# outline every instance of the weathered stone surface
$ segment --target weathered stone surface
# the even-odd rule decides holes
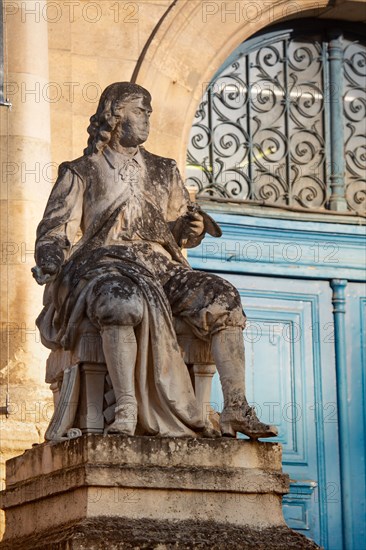
[[[7,488],[2,495],[2,506],[6,512],[6,523],[5,541],[26,537],[37,539],[37,533],[57,533],[62,525],[69,524],[72,534],[86,520],[106,521],[106,518],[123,518],[123,525],[143,525],[146,519],[152,527],[152,532],[159,532],[158,525],[172,522],[182,534],[190,522],[202,522],[208,531],[217,523],[226,524],[228,529],[248,526],[253,530],[284,527],[281,505],[282,495],[288,491],[288,477],[281,472],[281,446],[273,443],[262,443],[223,438],[217,439],[134,437],[90,435],[56,444],[42,444],[7,462]]]
[[[84,437],[56,444],[42,444],[7,462],[6,476],[7,480],[7,488],[11,488],[14,484],[26,481],[40,475],[45,475],[64,469],[69,469],[82,464],[103,464],[123,466],[142,465],[168,467],[181,467],[186,466],[203,468],[214,465],[226,468],[255,468],[281,472],[281,448],[279,444],[271,443],[265,443],[235,439],[214,439],[134,437],[123,437],[110,435],[106,438],[94,435]]]
[[[2,248],[0,267],[0,286],[1,290],[0,315],[0,407],[5,407],[5,395],[10,386],[10,416],[1,415],[0,460],[0,484],[3,485],[4,461],[41,440],[47,424],[42,420],[42,409],[47,406],[48,390],[44,383],[44,364],[47,354],[40,345],[34,322],[34,305],[40,302],[42,295],[29,276],[33,260],[33,241],[36,224],[44,209],[44,202],[50,187],[46,180],[46,173],[51,161],[50,150],[50,105],[40,93],[48,81],[48,36],[47,23],[44,18],[30,17],[24,14],[29,9],[41,9],[47,4],[44,0],[26,3],[16,0],[11,5],[11,15],[8,10],[10,4],[3,3],[6,22],[6,73],[4,95],[13,104],[12,112],[0,106],[0,156],[1,160],[0,211],[0,229]],[[0,538],[2,533],[2,522],[0,517]]]
[[[309,550],[319,548],[316,544],[308,539],[284,526],[259,529],[249,527],[236,526],[207,521],[174,521],[132,520],[128,518],[105,517],[90,519],[61,526],[51,533],[45,533],[16,539],[11,543],[3,542],[0,546],[0,550],[27,550],[31,549],[42,550],[50,549],[55,550],[92,550],[157,549],[161,550],[184,549],[205,549],[218,550],[222,549],[233,550],[241,549],[274,550],[286,550],[290,549]]]

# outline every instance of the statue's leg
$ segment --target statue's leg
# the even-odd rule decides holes
[[[101,332],[103,350],[116,399],[115,420],[106,430],[107,433],[121,433],[127,435],[134,435],[137,422],[137,403],[135,395],[135,367],[137,352],[137,345],[133,327],[129,326],[105,326]]]
[[[253,408],[249,406],[245,396],[245,357],[242,331],[241,327],[228,327],[212,335],[211,344],[212,353],[220,377],[224,398],[224,408],[220,417],[220,427],[223,435],[235,436],[236,432],[240,432],[252,438],[267,437],[273,437],[278,435],[276,427],[262,423],[257,417]]]
[[[93,288],[93,294],[89,296],[87,309],[88,317],[100,330],[105,359],[116,399],[115,420],[107,429],[107,433],[117,433],[127,435],[133,435],[136,429],[138,410],[135,394],[135,369],[137,353],[137,346],[134,329],[141,321],[143,316],[143,298],[140,290],[135,283],[126,277],[113,275],[104,278]]]
[[[205,340],[211,340],[212,354],[219,374],[224,396],[224,407],[220,420],[221,431],[225,435],[235,436],[236,432],[241,432],[253,438],[277,436],[277,428],[262,423],[257,417],[253,408],[249,407],[245,395],[245,363],[244,344],[242,331],[245,325],[245,317],[243,313],[240,296],[237,290],[227,281],[217,276],[201,272],[188,270],[181,267],[174,267],[171,271],[171,277],[163,286],[171,305],[173,314],[185,320],[197,336]]]

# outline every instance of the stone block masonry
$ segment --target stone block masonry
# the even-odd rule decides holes
[[[2,494],[2,506],[6,514],[6,527],[4,539],[0,546],[1,550],[35,548],[79,549],[116,548],[260,548],[260,540],[266,545],[262,548],[280,548],[281,539],[286,548],[315,548],[312,542],[286,528],[283,518],[281,506],[282,495],[288,491],[288,477],[282,473],[280,445],[225,438],[213,439],[131,437],[90,435],[54,444],[42,444],[7,462],[7,478],[6,489]]]

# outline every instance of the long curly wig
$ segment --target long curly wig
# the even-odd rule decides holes
[[[107,146],[111,139],[113,133],[120,119],[116,114],[116,110],[129,101],[135,99],[142,98],[149,103],[151,102],[151,96],[149,92],[139,85],[128,82],[120,82],[109,85],[102,93],[96,113],[90,119],[90,124],[87,130],[89,135],[87,147],[84,151],[85,156],[100,152]]]

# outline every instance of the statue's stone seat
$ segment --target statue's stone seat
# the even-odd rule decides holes
[[[103,433],[106,426],[114,420],[115,398],[110,378],[107,369],[102,346],[102,341],[99,333],[95,326],[86,318],[78,329],[78,335],[73,351],[56,350],[51,352],[47,361],[46,380],[50,385],[54,395],[55,412],[45,435],[47,440],[58,440],[90,433]],[[197,338],[184,321],[174,318],[175,329],[184,360],[189,370],[193,386],[202,414],[202,420],[206,423],[208,430],[219,430],[218,416],[210,406],[210,398],[212,378],[216,371],[210,348],[210,344]]]

